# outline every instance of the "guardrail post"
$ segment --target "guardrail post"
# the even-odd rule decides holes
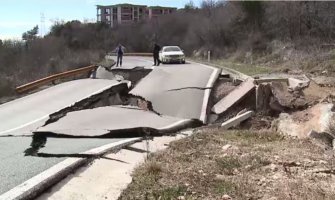
[[[211,58],[211,51],[208,51],[208,55],[207,53],[208,57],[208,62],[210,62]]]

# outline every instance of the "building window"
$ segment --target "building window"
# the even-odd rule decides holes
[[[126,15],[122,15],[121,20],[126,20],[124,21],[131,20],[132,20],[132,15],[128,14],[124,14]]]
[[[125,13],[131,13],[132,11],[133,10],[129,7],[122,7],[122,11],[120,12]]]
[[[106,8],[105,10],[105,14],[110,14],[110,8]]]

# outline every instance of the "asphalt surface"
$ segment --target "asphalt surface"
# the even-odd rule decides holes
[[[150,69],[154,67],[153,64],[153,59],[150,58],[152,57],[148,57],[130,56],[124,56],[123,58],[123,62],[122,66],[117,67],[119,68],[128,69],[132,69],[136,67],[141,67],[148,68]],[[116,56],[115,56],[110,56],[107,58],[114,59],[116,62],[117,58]],[[113,67],[113,68],[117,68],[115,64]]]
[[[111,106],[109,107],[101,107],[93,109],[83,110],[69,113],[64,117],[53,123],[47,125],[47,126],[39,128],[36,132],[49,133],[76,136],[88,136],[93,137],[105,135],[111,132],[108,136],[112,137],[113,136],[122,134],[126,134],[131,131],[138,133],[135,129],[140,128],[148,128],[155,129],[163,133],[168,131],[180,129],[181,128],[192,124],[192,120],[183,119],[174,117],[159,115],[150,111],[141,110],[136,107]],[[123,132],[119,134],[120,131],[124,131]]]
[[[46,89],[36,93],[31,94],[19,99],[0,105],[0,136],[11,135],[31,135],[31,132],[41,125],[43,125],[48,118],[50,114],[56,112],[90,96],[94,93],[111,87],[112,86],[120,84],[119,82],[113,80],[91,79],[82,79],[63,83]]]
[[[68,157],[64,157],[56,158],[58,157],[44,158],[40,157],[24,156],[24,151],[29,148],[32,140],[30,137],[0,137],[0,181],[0,194],[2,194],[14,187],[18,185],[58,163],[66,159]],[[119,139],[70,139],[48,138],[45,148],[40,149],[40,152],[52,154],[77,154],[107,144],[119,141]]]
[[[164,65],[157,67],[152,67],[152,59],[143,57],[124,57],[122,69],[132,69],[136,67],[141,67],[153,69],[151,73],[141,80],[130,93],[140,96],[152,102],[153,109],[163,116],[158,115],[154,113],[130,108],[107,107],[69,113],[58,121],[40,129],[46,131],[46,127],[51,131],[79,136],[83,134],[88,135],[101,135],[112,130],[125,130],[138,127],[148,127],[163,130],[181,126],[193,119],[198,119],[205,122],[207,106],[210,91],[220,71],[214,68],[198,64]],[[33,157],[25,157],[23,151],[30,147],[31,137],[3,137],[9,135],[17,136],[28,135],[43,125],[50,115],[79,101],[89,97],[93,94],[107,89],[120,83],[114,80],[92,79],[83,79],[60,84],[5,104],[0,105],[0,137],[0,163],[0,195],[15,186],[40,173],[67,158],[68,157],[53,157],[49,158]],[[46,145],[40,152],[51,154],[75,154],[116,141],[112,139],[64,139],[48,138]],[[113,79],[115,77],[105,77]]]
[[[207,66],[195,63],[188,63],[186,64],[168,64],[155,67],[151,73],[140,81],[133,90],[130,91],[131,94],[142,97],[151,102],[155,111],[161,114],[188,119],[198,119],[206,123],[206,116],[207,106],[211,89],[220,72],[217,68]]]

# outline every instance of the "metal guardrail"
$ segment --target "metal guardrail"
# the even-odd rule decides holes
[[[26,92],[51,82],[59,79],[68,77],[84,73],[89,72],[96,69],[97,67],[96,65],[93,65],[89,66],[64,72],[57,74],[52,75],[35,81],[16,87],[16,89],[15,89],[17,93],[21,93]],[[124,53],[124,56],[151,56],[154,54],[152,53]],[[112,54],[115,55],[117,54]]]
[[[17,93],[21,93],[34,89],[38,87],[59,79],[68,77],[85,73],[89,72],[96,69],[97,67],[96,65],[93,65],[89,66],[77,69],[64,72],[56,74],[40,79],[23,85],[16,87],[16,91]]]

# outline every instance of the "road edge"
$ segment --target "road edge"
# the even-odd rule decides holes
[[[90,158],[67,158],[67,159],[57,164],[41,173],[37,175],[17,186],[8,191],[0,196],[0,200],[20,200],[33,199],[41,193],[53,185],[57,183],[72,172],[90,161]],[[142,138],[130,138],[132,139],[127,139],[105,145],[92,149],[82,153],[87,154],[95,155],[99,156],[111,151],[120,149],[124,147],[135,143],[142,140]]]

